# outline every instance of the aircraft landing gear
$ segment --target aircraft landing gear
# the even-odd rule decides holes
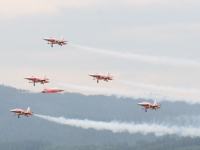
[[[53,44],[51,44],[51,47],[53,47]]]
[[[97,79],[97,83],[99,83],[99,81]]]
[[[21,118],[19,116],[18,114],[18,118]]]
[[[34,81],[34,85],[35,87],[35,83]]]
[[[145,109],[145,112],[147,112],[147,109]]]

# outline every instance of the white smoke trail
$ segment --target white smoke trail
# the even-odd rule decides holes
[[[189,116],[182,115],[178,116],[167,116],[162,119],[158,119],[161,121],[159,122],[157,123],[161,123],[160,122],[168,125],[170,125],[175,124],[179,126],[183,126],[181,125],[188,126],[193,126],[198,127],[196,126],[200,127],[200,116]],[[156,122],[155,119],[154,122]]]
[[[114,96],[127,98],[140,99],[151,100],[149,99],[155,100],[155,99],[159,101],[169,101],[173,102],[178,101],[183,101],[192,104],[196,103],[200,103],[200,99],[199,101],[198,98],[195,98],[185,97],[181,95],[176,96],[178,95],[172,96],[170,95],[160,94],[149,92],[150,93],[139,92],[135,90],[134,90],[131,92],[129,92],[117,89],[101,88],[96,87],[82,86],[74,85],[70,84],[66,84],[58,83],[61,85],[65,86],[66,88],[73,89],[81,91],[86,91],[98,93],[103,95],[110,96],[114,95]]]
[[[121,80],[117,80],[128,85],[130,85],[138,89],[139,88],[140,88],[144,91],[149,91],[153,93],[159,93],[166,94],[172,96],[180,97],[180,95],[185,98],[190,99],[198,99],[200,96],[200,90],[192,89],[180,88],[176,88],[168,86],[160,86],[149,84],[140,83],[127,81]]]
[[[141,55],[130,53],[124,52],[108,51],[110,50],[99,49],[88,47],[78,45],[74,44],[68,44],[71,46],[79,48],[85,50],[97,53],[102,54],[108,55],[121,58],[130,59],[134,60],[135,61],[147,63],[160,64],[170,65],[175,66],[185,66],[196,67],[200,67],[200,62],[198,61],[186,60],[178,59],[174,59],[166,57],[150,56]]]
[[[113,132],[114,133],[128,132],[128,133],[132,134],[136,133],[140,133],[145,135],[151,133],[155,134],[156,136],[160,136],[170,134],[170,135],[175,134],[179,135],[180,136],[199,137],[200,135],[200,131],[198,127],[190,126],[177,126],[175,125],[171,126],[160,124],[154,124],[156,123],[149,124],[147,123],[137,124],[133,122],[131,123],[122,123],[115,121],[108,122],[96,121],[87,120],[71,119],[67,119],[63,117],[56,117],[46,116],[42,115],[34,114],[36,116],[43,119],[54,122],[60,124],[67,125],[75,127],[77,127],[85,129],[89,129],[89,128],[97,130],[108,130]]]

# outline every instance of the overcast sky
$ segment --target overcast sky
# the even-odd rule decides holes
[[[35,87],[27,82],[23,77],[33,76],[42,77],[45,73],[51,82],[45,87],[60,87],[68,91],[83,92],[76,89],[70,89],[57,83],[63,83],[81,86],[86,86],[124,90],[132,92],[137,91],[151,93],[160,93],[152,88],[143,88],[122,82],[120,80],[137,83],[143,83],[143,85],[151,85],[176,88],[181,89],[190,89],[200,91],[200,32],[200,1],[196,0],[128,0],[121,1],[117,0],[60,0],[56,1],[50,0],[37,0],[33,1],[21,0],[10,0],[6,1],[0,0],[0,17],[1,21],[0,28],[0,37],[1,43],[0,54],[0,83],[16,87],[33,91],[41,91],[44,86],[37,83]],[[94,73],[107,74],[108,71],[114,78],[114,80],[107,83],[102,81],[98,84],[87,74]],[[59,39],[63,35],[69,44],[62,47],[55,44],[53,48],[49,45],[41,38],[54,37]],[[133,57],[130,58],[126,55],[138,55],[137,59]],[[126,54],[120,58],[119,54]],[[80,45],[77,47],[70,44]],[[112,53],[105,53],[112,50]],[[92,48],[97,51],[90,50]],[[104,49],[104,52],[99,52]]]

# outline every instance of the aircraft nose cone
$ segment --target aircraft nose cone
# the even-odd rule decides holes
[[[43,40],[48,40],[48,38],[43,38]]]
[[[143,103],[137,103],[137,105],[141,105]]]
[[[14,110],[10,110],[10,112],[14,112]]]

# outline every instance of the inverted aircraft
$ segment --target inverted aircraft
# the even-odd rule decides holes
[[[39,83],[44,84],[45,83],[49,83],[48,79],[49,81],[49,79],[46,78],[46,74],[43,78],[33,77],[35,76],[29,77],[25,77],[25,79],[29,80],[29,83],[33,83],[34,87],[35,85],[35,83]]]
[[[67,43],[67,41],[65,41],[63,35],[59,41],[59,39],[51,38],[53,37],[49,38],[44,38],[42,39],[48,41],[48,43],[46,44],[51,44],[51,47],[53,47],[53,44],[57,44],[61,46],[64,45],[68,44]]]
[[[155,109],[154,110],[161,108],[161,105],[158,104],[156,100],[155,100],[153,104],[149,103],[150,102],[145,102],[139,103],[137,104],[143,107],[142,109],[145,109],[145,112],[147,112],[147,109],[153,109],[151,110]]]
[[[54,93],[61,92],[66,91],[58,88],[48,88],[50,89],[44,88],[45,89],[41,92],[44,93]]]
[[[103,80],[107,82],[109,81],[107,80],[113,80],[113,79],[112,75],[111,77],[109,73],[106,75],[102,75],[97,73],[95,74],[89,74],[89,76],[93,77],[93,81],[94,80],[96,79],[98,84],[99,82],[99,80]]]
[[[19,116],[21,115],[28,116],[26,117],[33,115],[33,111],[32,113],[29,106],[26,111],[21,109],[17,109],[9,110],[15,114],[13,115],[18,115],[18,119],[19,118],[21,118]]]

